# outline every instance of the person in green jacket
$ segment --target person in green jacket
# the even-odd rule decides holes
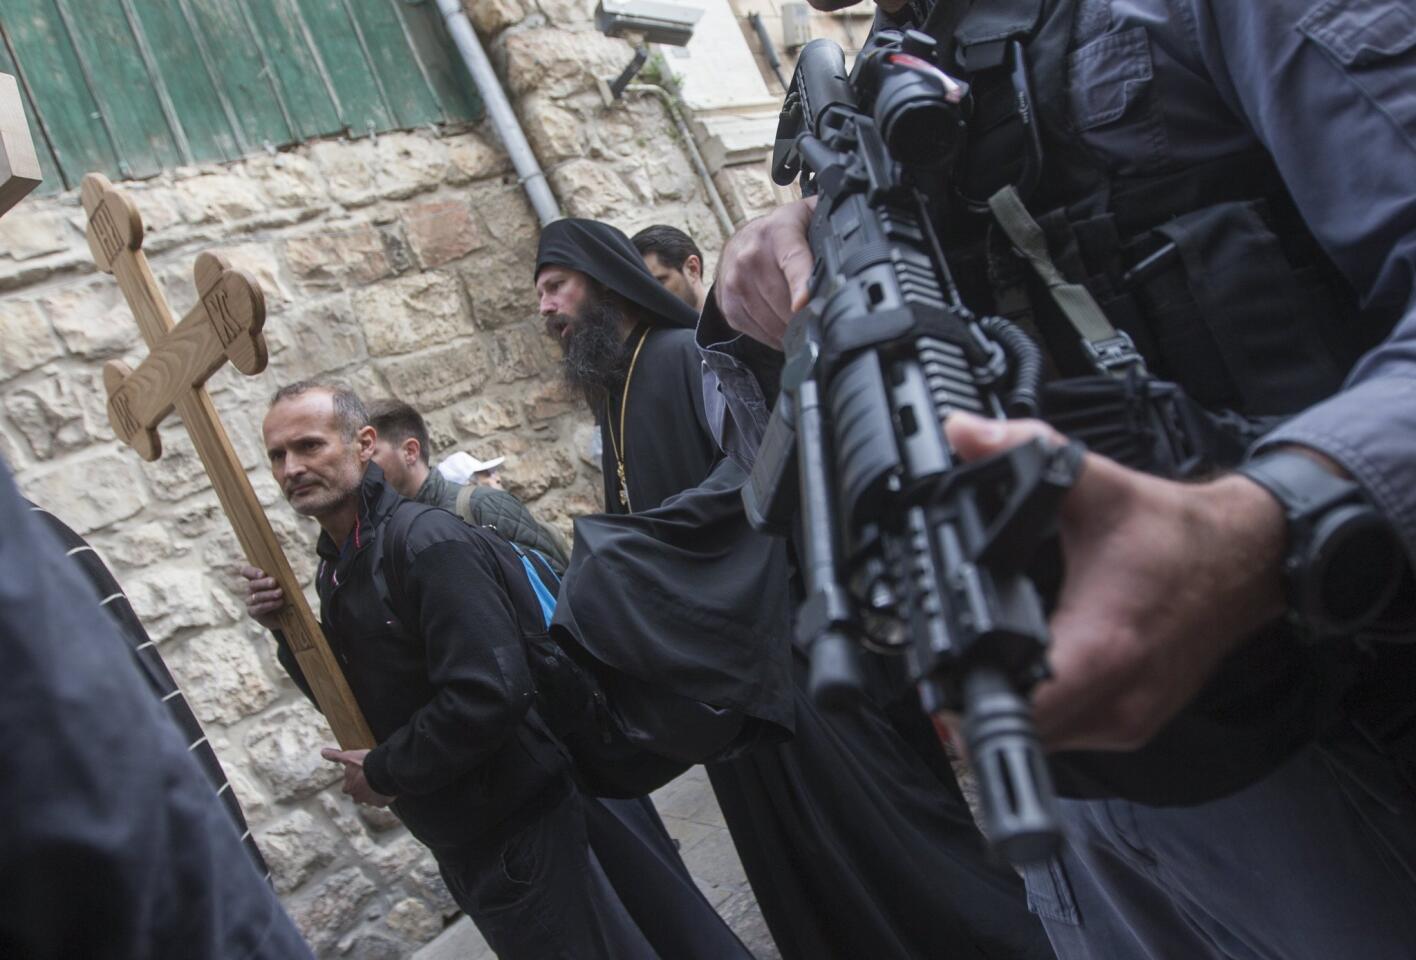
[[[568,562],[568,551],[563,540],[556,531],[538,521],[523,503],[499,484],[484,483],[474,476],[474,483],[455,483],[430,466],[428,430],[422,416],[411,405],[396,399],[380,399],[368,404],[370,423],[378,433],[373,460],[383,469],[386,479],[400,494],[416,501],[440,507],[457,515],[470,524],[490,528],[519,547],[535,550],[542,554],[559,576]],[[496,477],[488,470],[482,474]]]

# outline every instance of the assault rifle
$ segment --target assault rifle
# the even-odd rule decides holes
[[[784,186],[800,174],[804,194],[819,197],[808,231],[815,262],[808,305],[794,317],[787,332],[781,390],[743,497],[755,528],[796,535],[807,594],[799,612],[798,640],[811,651],[811,693],[826,706],[847,701],[862,687],[857,645],[904,655],[926,711],[960,713],[981,792],[987,837],[1002,855],[1016,864],[1041,860],[1054,851],[1059,835],[1050,778],[1031,721],[1027,692],[1046,675],[1047,622],[1038,593],[1026,573],[1036,548],[1054,529],[1057,504],[1080,468],[1080,448],[1031,443],[984,462],[960,464],[940,423],[954,409],[994,417],[1034,413],[1041,361],[1036,346],[1019,329],[998,318],[977,319],[962,305],[931,221],[928,190],[944,176],[965,135],[960,104],[967,90],[938,69],[934,41],[922,33],[885,31],[874,36],[848,76],[840,46],[820,39],[803,48],[784,107],[773,162],[773,179]]]

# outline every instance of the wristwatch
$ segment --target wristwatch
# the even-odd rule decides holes
[[[1312,458],[1292,450],[1278,450],[1258,455],[1237,468],[1237,472],[1264,487],[1283,507],[1287,525],[1287,544],[1282,567],[1289,617],[1305,639],[1316,640],[1356,633],[1377,619],[1392,601],[1407,576],[1408,561],[1400,541],[1389,522],[1375,508],[1357,483],[1331,473]]]

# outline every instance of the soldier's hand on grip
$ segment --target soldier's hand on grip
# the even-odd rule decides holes
[[[1195,695],[1227,653],[1284,609],[1278,571],[1284,540],[1284,522],[1278,505],[1261,487],[1242,477],[1230,476],[1204,484],[1181,484],[1133,471],[1097,454],[1087,453],[1079,479],[1064,498],[1058,519],[1065,574],[1051,621],[1052,644],[1048,654],[1054,677],[1038,685],[1032,698],[1037,735],[1050,749],[1133,749],[1145,743]],[[1061,434],[1038,420],[995,421],[956,412],[945,421],[949,440],[965,460],[979,459],[1039,437],[1062,443]]]

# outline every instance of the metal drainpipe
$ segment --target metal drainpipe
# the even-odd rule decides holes
[[[438,8],[485,105],[492,123],[513,164],[521,183],[542,226],[562,217],[559,207],[497,76],[459,0],[437,0]]]
[[[734,226],[692,135],[669,92],[659,85],[642,83],[630,83],[624,88],[628,92],[651,93],[659,98],[675,124],[678,131],[688,150],[698,175],[704,186],[724,240],[730,238],[734,232]]]

